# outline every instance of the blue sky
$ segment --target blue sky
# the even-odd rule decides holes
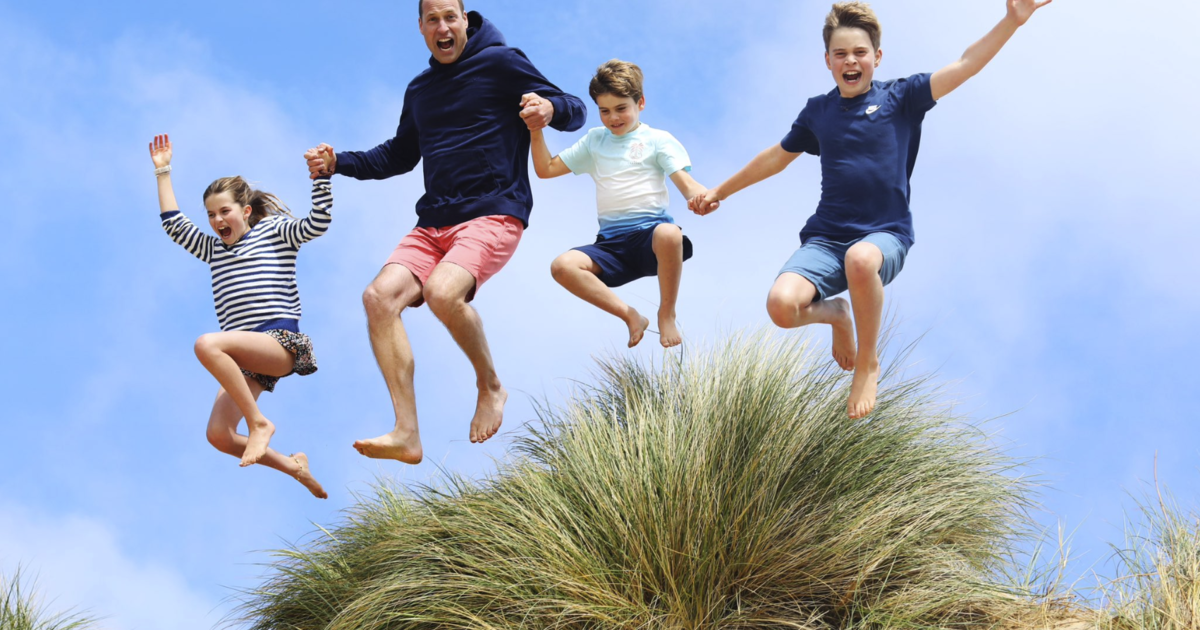
[[[501,438],[479,447],[466,440],[473,399],[470,366],[426,308],[406,316],[417,359],[417,393],[427,461],[416,468],[382,464],[359,457],[349,444],[390,427],[388,400],[369,348],[359,296],[397,240],[413,225],[419,174],[374,183],[335,178],[335,220],[328,235],[304,247],[299,266],[305,329],[314,339],[321,371],[284,380],[262,406],[280,428],[273,444],[282,451],[305,450],[332,497],[320,503],[284,475],[265,469],[244,470],[204,442],[204,427],[216,385],[191,354],[195,337],[216,327],[206,269],[162,234],[146,143],[166,131],[175,143],[174,181],[184,212],[200,217],[200,192],[215,177],[241,173],[303,212],[309,205],[302,151],[322,140],[340,149],[368,149],[393,133],[407,82],[428,63],[411,3],[228,2],[201,3],[0,2],[0,164],[9,210],[0,238],[0,352],[6,408],[0,443],[0,573],[26,565],[59,605],[82,605],[121,629],[210,628],[229,608],[230,589],[256,585],[265,553],[328,523],[380,474],[407,483],[435,479],[439,468],[484,475],[532,411],[529,398],[560,399],[574,379],[587,378],[593,356],[623,350],[623,325],[565,293],[547,273],[553,256],[595,235],[594,187],[587,177],[534,182],[536,210],[517,256],[477,299],[502,377],[512,393]],[[1197,74],[1186,55],[1191,40],[1151,13],[1109,0],[1059,0],[1036,16],[982,74],[942,101],[927,117],[912,189],[917,243],[888,295],[898,346],[925,335],[913,358],[915,370],[937,370],[962,412],[984,420],[1042,482],[1042,523],[1075,529],[1076,572],[1103,565],[1134,494],[1155,474],[1190,506],[1200,488],[1192,363],[1200,348],[1200,302],[1191,250],[1200,228],[1195,173]],[[828,4],[769,0],[753,6],[707,0],[478,2],[467,7],[483,12],[559,87],[582,96],[595,65],[615,56],[640,63],[647,76],[645,122],[674,133],[689,149],[699,182],[713,186],[784,134],[807,97],[833,88],[821,59],[820,24]],[[695,218],[674,193],[673,212],[697,246],[685,269],[678,313],[687,343],[700,345],[733,330],[766,326],[765,295],[819,195],[818,162],[802,156],[784,174],[733,197],[712,217]],[[882,79],[938,69],[987,31],[1004,13],[999,0],[876,0],[884,27]],[[658,287],[646,279],[620,291],[633,305],[653,311]],[[1200,6],[1174,6],[1173,24],[1197,23]],[[565,148],[578,134],[550,134],[551,149]],[[652,338],[634,353],[647,359],[661,353]],[[814,341],[826,345],[828,330],[813,330]]]

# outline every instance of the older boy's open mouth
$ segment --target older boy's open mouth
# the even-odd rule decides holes
[[[445,51],[453,49],[454,42],[453,38],[447,38],[445,39],[441,39],[436,42],[438,49]]]
[[[847,83],[852,83],[856,82],[861,78],[862,74],[861,72],[850,72],[842,74],[844,79]]]

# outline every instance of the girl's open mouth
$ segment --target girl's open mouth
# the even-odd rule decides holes
[[[232,229],[229,227],[223,227],[219,228],[218,232],[221,238],[225,239],[229,238],[232,234]]]

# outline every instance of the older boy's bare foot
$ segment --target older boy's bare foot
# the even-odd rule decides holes
[[[856,346],[853,320],[850,305],[842,298],[835,298],[828,301],[828,306],[836,310],[837,320],[831,324],[833,332],[832,345],[832,353],[836,362],[843,370],[850,371],[855,368]]]
[[[329,497],[321,485],[312,475],[310,471],[307,456],[303,453],[295,453],[291,457],[300,468],[292,475],[316,497],[322,499],[326,499]]]
[[[849,418],[854,419],[862,418],[870,414],[876,403],[878,381],[880,369],[878,360],[870,362],[859,360],[860,367],[855,371],[847,407]],[[867,365],[860,365],[867,362]]]
[[[265,418],[260,422],[248,423],[249,435],[248,440],[239,466],[244,467],[255,464],[263,457],[267,450],[269,442],[275,431],[274,424]]]
[[[423,450],[418,431],[406,432],[394,431],[375,438],[355,441],[353,446],[359,453],[370,458],[379,459],[391,459],[414,465],[419,464],[423,459]]]
[[[682,344],[682,337],[677,328],[674,313],[665,314],[660,312],[658,318],[658,324],[660,336],[660,343],[665,348],[669,348]]]
[[[644,335],[650,324],[649,320],[630,306],[629,311],[625,319],[630,334],[628,345],[629,348],[633,348],[643,339]]]
[[[470,442],[475,443],[481,443],[494,436],[498,431],[502,423],[504,406],[507,399],[507,392],[502,386],[497,389],[482,389],[479,394],[476,410],[470,428]]]

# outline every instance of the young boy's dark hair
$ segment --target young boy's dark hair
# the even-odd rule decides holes
[[[827,15],[823,31],[823,37],[826,50],[828,52],[833,32],[839,28],[860,28],[868,34],[875,50],[880,49],[881,39],[881,27],[878,19],[872,8],[866,2],[853,1],[849,2],[841,2],[833,4],[831,12]]]
[[[621,98],[629,97],[638,102],[643,97],[643,73],[635,63],[613,59],[599,66],[589,86],[589,94],[594,101],[601,94],[612,94]]]

